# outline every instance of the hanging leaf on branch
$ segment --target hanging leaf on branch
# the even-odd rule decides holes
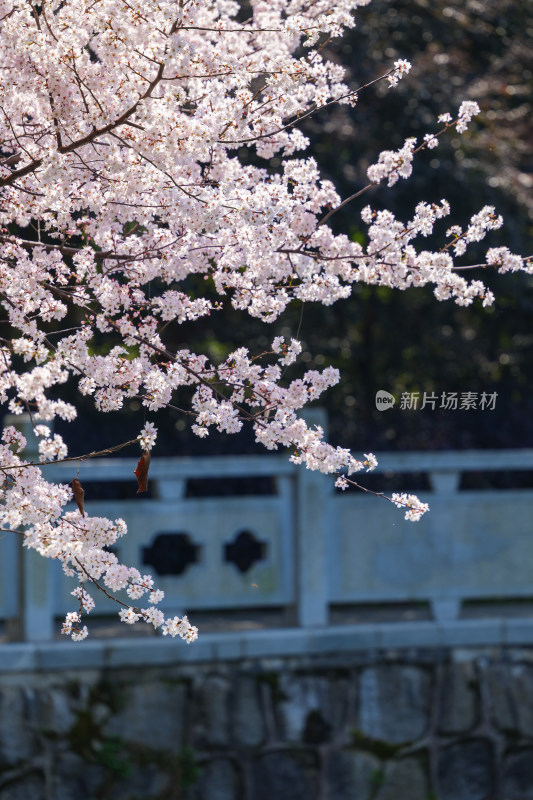
[[[76,478],[72,480],[72,487],[76,504],[81,515],[85,517],[84,506],[84,498],[85,492],[79,480]]]
[[[134,473],[137,477],[138,485],[137,493],[147,492],[148,486],[148,474],[151,457],[149,452],[147,450],[141,455]]]

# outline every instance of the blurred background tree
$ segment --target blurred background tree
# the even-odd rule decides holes
[[[483,113],[465,138],[449,137],[434,150],[421,154],[410,180],[400,182],[391,190],[381,188],[360,200],[389,208],[406,220],[421,197],[434,202],[445,196],[452,204],[452,222],[463,221],[485,204],[493,204],[504,217],[506,225],[493,240],[525,255],[532,253],[533,213],[533,138],[531,98],[533,89],[532,20],[526,3],[467,0],[375,0],[359,12],[359,25],[330,56],[347,60],[355,84],[367,82],[400,56],[411,60],[414,70],[394,92],[381,85],[374,91],[362,93],[356,110],[337,107],[308,126],[317,157],[344,197],[364,184],[366,169],[386,143],[393,150],[409,136],[420,136],[435,129],[436,116],[447,110],[453,113],[463,99],[477,100]],[[488,277],[496,296],[496,306],[484,310],[479,303],[466,309],[435,301],[430,290],[400,292],[364,286],[355,287],[351,301],[330,310],[329,327],[302,326],[310,352],[322,352],[327,359],[333,357],[345,377],[340,391],[330,401],[332,431],[336,441],[342,436],[354,447],[413,449],[532,446],[533,442],[533,376],[531,367],[533,279],[527,276]],[[380,387],[398,396],[403,392],[498,392],[496,411],[376,411],[374,397]],[[360,207],[353,203],[331,220],[356,238],[362,236],[358,220]]]
[[[333,106],[306,122],[304,129],[324,177],[331,178],[344,198],[367,183],[366,169],[383,149],[397,149],[406,138],[438,130],[437,115],[449,111],[454,114],[463,99],[477,100],[482,111],[466,135],[442,137],[438,148],[418,155],[412,177],[390,189],[377,187],[330,218],[333,227],[364,243],[360,212],[364,205],[388,208],[407,221],[419,201],[450,200],[453,214],[442,227],[465,222],[485,204],[493,205],[505,218],[505,227],[488,241],[524,255],[533,253],[533,112],[533,22],[528,3],[504,0],[374,0],[357,13],[357,28],[325,46],[328,57],[347,65],[351,86],[364,84],[386,71],[397,58],[406,58],[414,64],[411,72],[394,91],[381,84],[362,93],[356,108]],[[295,305],[271,328],[229,308],[197,324],[175,326],[174,345],[204,352],[217,361],[241,343],[262,352],[277,334],[297,336],[304,342],[303,365],[306,369],[332,364],[341,370],[342,383],[326,396],[331,442],[361,450],[485,448],[533,446],[533,369],[531,365],[533,278],[524,274],[497,276],[481,275],[496,295],[496,305],[484,310],[479,302],[468,309],[436,301],[430,290],[393,291],[382,287],[354,286],[352,297],[329,308]],[[155,455],[170,455],[259,450],[248,433],[236,436],[214,435],[202,441],[190,433],[187,420],[176,411],[146,415],[162,429]],[[61,431],[75,453],[114,442],[119,423],[125,436],[136,435],[146,414],[137,400],[119,414],[93,415],[89,402],[75,395],[82,419]],[[494,411],[399,410],[376,411],[375,392],[383,388],[399,398],[402,392],[485,392],[498,394]],[[246,147],[238,155],[245,161],[255,157]],[[274,157],[269,167],[276,169],[280,162]]]

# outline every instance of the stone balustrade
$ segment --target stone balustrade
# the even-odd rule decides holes
[[[408,490],[413,474],[428,485],[417,494],[432,508],[418,524],[405,521],[401,511],[385,500],[353,492],[335,492],[332,478],[292,465],[286,455],[152,459],[149,498],[135,496],[135,458],[97,459],[79,462],[79,478],[85,488],[86,509],[90,514],[126,519],[130,533],[115,545],[123,562],[151,573],[165,593],[165,614],[273,611],[281,628],[312,630],[339,623],[339,609],[392,608],[407,604],[427,606],[430,623],[416,629],[431,645],[452,622],[460,632],[464,602],[525,601],[533,598],[533,488],[513,488],[513,480],[533,469],[533,450],[378,454],[378,473],[385,483],[392,476]],[[52,640],[60,618],[72,608],[71,584],[57,565],[21,548],[21,542],[5,534],[0,542],[0,615],[16,638],[31,642]],[[510,489],[467,489],[464,477],[488,473],[506,473]],[[78,463],[45,466],[48,479],[67,483],[78,473]],[[116,615],[116,605],[105,598],[97,598],[99,615]],[[527,620],[517,620],[523,643],[528,643]],[[503,642],[503,626],[494,626],[494,643]],[[29,428],[29,421],[17,416],[10,421]],[[36,456],[30,429],[28,457]],[[121,499],[118,489],[126,485],[131,495]],[[311,422],[325,423],[321,412],[315,412]],[[118,490],[110,498],[110,486]]]

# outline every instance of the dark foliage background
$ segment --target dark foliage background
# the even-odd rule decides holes
[[[366,184],[366,169],[382,149],[396,149],[406,138],[437,129],[436,117],[447,110],[454,114],[463,99],[477,100],[483,112],[467,134],[449,136],[435,149],[418,157],[411,180],[399,182],[392,190],[375,188],[331,219],[334,228],[364,242],[359,210],[365,205],[387,207],[406,220],[420,200],[450,200],[454,222],[465,221],[485,204],[493,204],[505,217],[505,228],[485,241],[489,247],[504,244],[525,256],[533,251],[533,141],[531,95],[533,84],[533,23],[530,4],[512,0],[375,0],[357,13],[358,27],[343,39],[327,45],[328,56],[349,66],[351,85],[362,85],[388,69],[397,57],[411,60],[413,69],[394,91],[381,84],[361,93],[357,108],[333,107],[306,123],[313,150],[324,175],[332,179],[344,197]],[[260,353],[278,332],[304,340],[303,368],[320,368],[330,363],[342,370],[342,383],[321,400],[329,412],[331,440],[356,450],[533,447],[533,374],[531,370],[533,278],[520,274],[500,277],[484,272],[481,276],[498,297],[494,308],[462,307],[435,301],[430,290],[393,291],[377,287],[355,286],[351,299],[328,308],[294,306],[269,329],[230,309],[199,324],[175,327],[168,345],[202,350],[217,361],[242,343]],[[119,414],[95,415],[87,402],[75,395],[81,418],[73,425],[61,426],[73,453],[108,445],[137,434],[146,416],[137,400]],[[202,441],[188,432],[188,422],[175,411],[146,415],[162,429],[155,455],[192,454],[210,452],[246,452],[257,449],[249,432],[236,437],[214,434]],[[383,388],[399,398],[402,392],[498,392],[495,411],[402,411],[397,407],[382,413],[375,409],[375,392]],[[245,148],[239,155],[244,161],[254,157]]]

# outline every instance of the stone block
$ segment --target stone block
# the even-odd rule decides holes
[[[362,670],[359,679],[359,711],[357,728],[364,736],[396,745],[414,741],[424,735],[429,721],[430,693],[430,677],[428,671],[417,667],[393,664],[366,668]]]
[[[238,800],[240,796],[240,782],[235,768],[231,761],[224,759],[218,759],[209,762],[201,767],[201,773],[200,778],[193,792],[195,800]]]
[[[6,686],[0,690],[0,769],[31,757],[35,744],[35,737],[28,723],[28,698],[23,688],[15,686]]]
[[[0,800],[29,800],[30,797],[33,800],[46,797],[46,792],[44,778],[37,774],[25,776],[14,782],[4,786],[0,791]]]
[[[480,739],[460,742],[443,749],[438,756],[437,777],[438,782],[436,795],[441,800],[486,800],[491,797],[494,784],[492,770],[492,749],[489,742]]]
[[[506,664],[489,664],[486,668],[486,677],[490,701],[490,713],[494,724],[502,731],[516,733],[529,738],[533,738],[533,666],[518,663]]]
[[[265,739],[266,735],[257,679],[255,675],[233,674],[233,681],[221,674],[213,674],[205,678],[199,679],[195,688],[195,699],[196,719],[193,723],[195,746],[202,748],[227,748],[233,743],[238,746],[253,747],[259,746]]]
[[[125,741],[153,748],[176,752],[181,748],[184,731],[187,697],[187,686],[182,683],[168,683],[164,681],[142,681],[137,685],[122,687],[122,707],[102,728],[103,736],[108,737],[117,736]]]
[[[238,745],[248,747],[256,747],[263,743],[266,735],[263,715],[260,702],[258,681],[255,676],[239,675],[232,686],[232,696],[230,716],[231,722],[231,732],[232,740]]]
[[[53,797],[62,800],[80,800],[80,798],[87,798],[87,800],[93,800],[102,796],[101,792],[106,776],[102,766],[95,763],[88,762],[72,752],[66,751],[58,755],[52,783]],[[36,799],[42,795],[28,795]]]
[[[271,752],[260,757],[253,763],[251,772],[252,784],[251,796],[256,800],[318,800],[318,774],[316,761],[313,755],[307,751],[284,751],[282,752]]]
[[[352,749],[331,751],[327,758],[325,766],[325,778],[327,789],[327,797],[331,800],[369,800],[374,794],[376,786],[383,774],[380,761],[372,755]]]
[[[141,766],[133,765],[127,776],[117,776],[114,781],[109,781],[109,773],[107,773],[106,787],[104,795],[105,800],[136,800],[140,798],[150,800],[161,797],[171,797],[170,778],[154,764],[146,764]],[[181,788],[173,784],[175,790],[181,792]]]
[[[396,761],[391,761],[388,765],[383,779],[375,796],[375,800],[411,800],[427,800],[428,794],[428,781],[426,773],[420,761],[415,758],[407,758]]]
[[[310,744],[321,744],[329,740],[333,736],[340,737],[348,721],[349,693],[349,683],[346,677],[328,677],[320,675],[297,675],[284,673],[280,676],[278,690],[282,699],[275,705],[280,738],[285,741],[294,742],[304,742]]]
[[[56,688],[51,688],[37,693],[36,704],[36,725],[45,732],[52,732],[56,734],[66,734],[76,722],[76,716],[72,708],[68,694],[64,689]]]
[[[506,800],[533,800],[533,748],[525,748],[508,754],[505,758],[503,765],[502,784],[503,794]]]
[[[194,739],[195,745],[200,748],[211,747],[228,747],[230,739],[230,718],[229,714],[231,685],[228,679],[220,675],[216,674],[201,679],[195,687],[195,699],[194,706],[197,712],[193,721]]]
[[[473,686],[475,679],[475,670],[472,662],[446,664],[443,670],[441,682],[439,687],[438,708],[438,725],[440,733],[449,734],[467,733],[476,723],[479,715],[479,697]]]

